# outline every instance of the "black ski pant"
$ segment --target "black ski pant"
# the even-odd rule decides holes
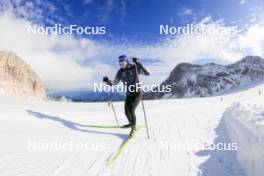
[[[128,95],[126,96],[125,105],[125,113],[130,125],[133,126],[137,125],[136,124],[136,119],[135,110],[138,105],[140,101],[140,94],[135,94],[137,95]]]

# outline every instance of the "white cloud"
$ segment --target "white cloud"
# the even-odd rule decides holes
[[[248,54],[264,56],[264,26],[254,25],[250,27],[249,27],[247,31],[240,36],[239,39],[240,47],[244,50],[246,50]]]
[[[263,27],[250,26],[246,32],[236,36],[228,35],[217,35],[213,34],[203,35],[182,35],[173,37],[155,44],[116,43],[110,42],[98,42],[84,38],[82,39],[71,36],[35,35],[27,35],[27,25],[30,24],[29,20],[17,18],[10,12],[0,15],[0,50],[8,50],[16,53],[33,67],[45,82],[48,89],[65,89],[86,88],[92,85],[93,81],[101,81],[102,75],[108,75],[113,78],[118,67],[117,58],[119,54],[126,54],[129,56],[136,56],[140,58],[147,58],[160,62],[149,65],[153,76],[149,78],[142,77],[145,83],[159,83],[165,79],[173,68],[179,63],[184,62],[192,62],[198,59],[212,58],[224,61],[231,62],[235,61],[248,54],[250,49],[250,54],[264,55],[263,50]],[[219,25],[226,28],[223,20],[213,21],[211,17],[206,17],[197,25],[204,24],[208,24],[213,28]]]
[[[263,2],[257,1],[256,1],[254,6],[250,7],[249,10],[248,15],[247,13],[248,19],[249,19],[251,24],[260,24],[264,25],[264,18],[263,20],[264,12],[264,7]]]
[[[107,70],[111,70],[111,67],[101,63],[94,66],[89,66],[85,67],[79,64],[81,60],[93,57],[93,49],[97,49],[96,44],[90,41],[77,40],[70,36],[35,35],[31,35],[27,33],[27,25],[29,25],[29,21],[15,19],[11,14],[6,14],[0,17],[0,39],[1,37],[0,46],[1,50],[5,50],[12,51],[16,53],[33,67],[40,76],[44,79],[47,88],[52,89],[58,89],[62,88],[67,89],[78,88],[87,86],[87,82],[95,77],[96,72],[101,71],[101,69],[97,70],[99,68],[103,68]],[[97,62],[99,60],[90,60],[92,61],[91,65]]]
[[[192,15],[193,11],[192,9],[185,9],[183,12],[184,15]]]
[[[185,7],[182,7],[178,14],[178,15],[183,16],[192,16],[193,14],[193,9]]]
[[[240,4],[242,5],[248,2],[245,0],[240,0]]]
[[[0,1],[0,14],[8,12],[12,13],[17,17],[29,20],[30,21],[38,24],[42,24],[45,22],[49,22],[53,23],[54,20],[58,22],[63,22],[64,19],[55,14],[58,12],[59,8],[51,1],[46,0],[48,1],[37,0],[33,1],[21,0],[7,0],[3,1]],[[71,12],[67,12],[68,15]]]

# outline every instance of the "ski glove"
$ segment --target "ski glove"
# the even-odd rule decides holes
[[[110,82],[109,78],[106,76],[103,77],[103,82],[108,83]]]
[[[140,64],[140,62],[138,58],[134,57],[132,57],[132,59],[133,63],[138,64]]]

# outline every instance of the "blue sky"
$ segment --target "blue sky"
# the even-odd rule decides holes
[[[68,0],[64,1],[58,0],[53,1],[55,15],[47,13],[46,16],[48,20],[44,21],[44,25],[51,25],[49,19],[54,19],[55,23],[69,24],[88,25],[96,26],[97,25],[102,25],[107,27],[108,35],[93,38],[98,40],[103,39],[116,39],[139,40],[143,42],[155,42],[164,36],[159,36],[159,30],[158,26],[161,24],[168,24],[176,26],[181,26],[190,23],[198,22],[207,16],[211,16],[215,20],[224,19],[226,24],[238,25],[241,27],[249,23],[252,18],[251,16],[251,11],[258,6],[263,6],[262,1],[252,0],[223,0],[219,1],[205,0],[143,0],[83,0],[79,1],[73,0]],[[87,38],[92,36],[83,36]]]
[[[258,55],[264,58],[264,4],[262,0],[164,0],[70,0],[0,0],[0,50],[6,50],[14,52],[32,66],[44,81],[48,90],[86,89],[96,82],[100,82],[104,75],[108,75],[113,78],[118,68],[117,57],[122,54],[139,57],[146,66],[153,72],[149,78],[142,77],[143,82],[147,84],[158,84],[166,79],[172,69],[178,64],[183,62],[198,63],[214,62],[222,64],[234,62],[248,55]],[[28,34],[27,29],[28,25],[49,26],[60,23],[64,26],[75,24],[82,26],[107,26],[107,35],[83,35],[79,36],[65,35],[42,35]],[[199,25],[205,24],[214,29],[218,26],[226,28],[237,26],[240,32],[235,35],[180,35],[172,36],[159,34],[159,28],[161,24],[179,27],[189,24]]]

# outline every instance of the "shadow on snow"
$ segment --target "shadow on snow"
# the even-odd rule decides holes
[[[72,130],[76,130],[76,131],[92,133],[98,134],[109,135],[113,135],[118,137],[122,139],[127,139],[128,135],[116,133],[108,132],[95,131],[95,130],[82,129],[81,127],[88,128],[86,127],[90,128],[86,125],[85,125],[68,120],[62,118],[57,116],[52,116],[38,112],[33,111],[29,110],[27,110],[27,113],[30,115],[35,117],[39,119],[46,119],[51,120],[57,122],[59,122],[66,127]]]
[[[239,164],[237,161],[236,156],[236,151],[234,150],[211,150],[207,149],[209,150],[201,150],[196,153],[196,155],[204,157],[206,156],[209,157],[206,161],[199,166],[199,168],[202,172],[201,176],[245,176],[244,170],[243,169]],[[230,149],[231,141],[229,137],[225,123],[223,117],[222,117],[220,122],[216,129],[215,130],[216,137],[214,140],[213,144],[217,145],[218,144],[224,144],[226,149]]]

